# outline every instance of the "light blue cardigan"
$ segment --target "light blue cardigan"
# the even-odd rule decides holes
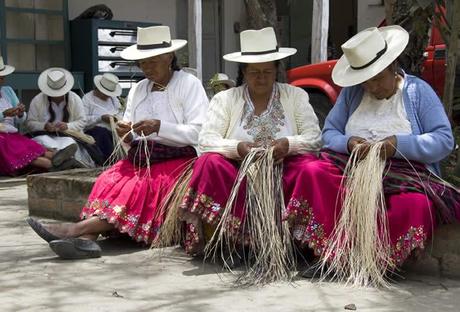
[[[450,123],[439,98],[430,86],[423,80],[411,75],[404,74],[403,99],[406,112],[412,128],[412,134],[396,135],[397,141],[397,151],[394,157],[419,161],[426,164],[428,169],[440,176],[439,161],[443,159],[453,150],[454,142]],[[322,133],[324,147],[342,153],[348,153],[347,143],[350,136],[345,134],[345,127],[349,118],[359,105],[363,96],[364,90],[361,85],[343,88],[334,106],[327,116]]]
[[[7,98],[8,102],[12,105],[13,108],[17,106],[19,102],[19,100],[12,88],[8,86],[2,86],[0,89],[1,95]],[[3,113],[4,112],[0,112],[0,122],[2,122],[4,118]]]

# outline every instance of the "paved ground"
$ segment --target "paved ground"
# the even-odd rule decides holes
[[[333,283],[318,284],[307,280],[299,280],[291,284],[281,283],[259,288],[236,288],[231,286],[229,274],[218,273],[219,267],[191,260],[179,249],[169,248],[160,259],[157,252],[140,248],[128,241],[119,240],[105,241],[103,245],[104,254],[102,258],[83,261],[64,261],[57,259],[47,245],[27,227],[24,218],[28,215],[26,186],[24,180],[0,180],[0,311],[203,311],[344,311],[344,305],[354,303],[359,311],[459,311],[460,301],[460,281],[419,276],[408,276],[392,290],[379,291],[374,289],[352,289]]]

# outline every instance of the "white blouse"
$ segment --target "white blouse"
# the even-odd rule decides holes
[[[103,121],[102,121],[101,117],[104,115],[115,115],[119,119],[123,118],[120,109],[121,105],[117,97],[110,97],[105,101],[94,95],[94,91],[91,91],[84,95],[82,99],[85,110],[87,127],[89,128],[97,126],[106,128],[110,130],[110,125]]]
[[[378,100],[369,93],[365,92],[359,105],[349,118],[345,128],[345,134],[351,136],[356,136],[361,137],[369,141],[374,142],[378,141],[390,136],[400,134],[411,134],[412,132],[410,121],[408,120],[406,111],[404,106],[402,89],[404,81],[400,81],[396,93],[388,99],[384,99]]]
[[[148,95],[143,101],[139,103],[135,110],[132,112],[133,120],[133,124],[145,120],[156,119],[162,122],[177,123],[175,117],[168,99],[168,94],[164,91],[151,91]],[[155,133],[151,135],[148,138],[160,143],[172,146],[177,146],[178,144],[172,141],[158,136],[159,134]],[[136,134],[135,139],[140,139]],[[151,89],[151,84],[149,84],[149,85]]]

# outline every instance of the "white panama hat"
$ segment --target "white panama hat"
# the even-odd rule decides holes
[[[128,47],[121,52],[121,57],[127,60],[139,60],[175,51],[183,47],[187,44],[187,40],[177,39],[171,39],[170,30],[168,26],[153,26],[144,28],[138,27],[137,32],[137,44]]]
[[[63,68],[52,67],[47,69],[41,73],[38,79],[38,86],[41,91],[45,94],[52,97],[58,97],[62,96],[66,94],[73,88],[74,82],[74,78],[70,72]]]
[[[271,27],[267,27],[259,30],[247,30],[240,33],[240,40],[241,52],[236,52],[224,55],[223,58],[228,61],[243,63],[260,63],[278,60],[291,56],[298,51],[294,48],[278,47],[278,45],[274,29]]]
[[[94,76],[93,81],[97,89],[104,94],[110,97],[116,96],[120,96],[122,92],[122,89],[119,83],[119,79],[116,75],[109,73],[105,73],[102,75],[98,75]]]
[[[346,87],[356,85],[364,82],[378,74],[391,64],[404,50],[407,45],[409,40],[409,36],[408,32],[398,25],[393,25],[379,28],[374,27],[368,28],[358,33],[347,41],[341,47],[344,54],[337,62],[332,72],[332,78],[335,84],[342,87]]]
[[[0,76],[6,76],[14,72],[15,71],[15,67],[8,65],[4,64],[3,58],[4,57],[0,56]]]

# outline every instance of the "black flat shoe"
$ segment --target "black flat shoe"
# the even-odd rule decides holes
[[[65,239],[52,240],[49,244],[50,247],[60,258],[68,260],[84,259],[101,257],[101,249],[99,245],[95,242],[91,240],[84,239],[78,238],[65,238]]]
[[[34,218],[29,217],[25,219],[27,220],[26,221],[33,230],[43,239],[49,243],[50,242],[54,240],[59,240],[60,238],[53,234],[48,231],[41,223],[34,219]]]
[[[76,153],[78,146],[76,143],[72,143],[74,144],[69,145],[63,149],[60,150],[55,153],[51,160],[54,167],[56,167],[60,166],[63,162],[71,157]]]

